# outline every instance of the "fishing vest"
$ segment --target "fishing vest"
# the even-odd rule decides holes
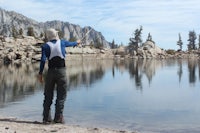
[[[50,55],[49,60],[50,60],[54,57],[58,56],[63,59],[65,58],[62,53],[61,48],[61,41],[59,40],[57,40],[55,44],[51,42],[47,42],[48,46],[49,44],[50,50]]]
[[[65,67],[65,58],[63,54],[62,55],[61,44],[61,40],[57,40],[55,44],[51,42],[47,42],[47,43],[50,48],[50,52],[49,61],[48,65],[49,63],[49,68],[56,68]]]

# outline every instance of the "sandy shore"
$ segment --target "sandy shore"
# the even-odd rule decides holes
[[[34,121],[29,121],[19,120],[15,118],[8,118],[0,117],[0,133],[137,133],[139,132],[125,131],[119,131],[111,129],[93,128],[89,128],[72,125],[60,124],[54,124],[44,125],[43,123]]]

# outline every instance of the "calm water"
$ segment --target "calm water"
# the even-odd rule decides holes
[[[200,61],[196,60],[125,60],[118,61],[106,60],[84,60],[82,61],[73,61],[67,62],[68,91],[64,114],[65,118],[67,124],[72,124],[90,127],[96,127],[113,128],[123,130],[135,130],[143,132],[149,131],[156,132],[190,133],[200,132]],[[43,85],[37,82],[36,76],[38,72],[39,64],[34,64],[30,65],[18,65],[0,66],[0,115],[11,116],[27,120],[41,121],[42,117],[43,89]],[[52,110],[54,110],[54,103],[52,106]]]

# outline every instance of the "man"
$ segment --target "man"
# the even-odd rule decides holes
[[[39,76],[39,81],[43,83],[43,77],[42,75],[45,64],[46,59],[48,59],[48,71],[46,76],[44,92],[43,113],[43,123],[47,124],[52,122],[51,116],[51,112],[50,110],[53,98],[55,85],[56,85],[57,95],[57,97],[55,107],[55,111],[54,122],[57,123],[64,123],[63,112],[64,106],[64,102],[66,98],[66,91],[67,87],[66,78],[65,58],[66,54],[65,47],[78,46],[76,45],[80,44],[80,39],[76,42],[71,42],[63,40],[60,40],[58,36],[58,32],[54,29],[48,29],[46,32],[46,37],[47,35],[48,42],[43,45],[42,48],[42,53],[40,65]]]

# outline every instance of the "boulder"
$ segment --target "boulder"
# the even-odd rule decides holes
[[[159,58],[161,54],[162,55],[165,54],[164,50],[163,50],[157,46],[156,45],[153,41],[146,41],[142,46],[138,48],[137,54],[141,57],[144,58]]]
[[[114,54],[124,56],[126,53],[126,48],[121,46],[122,47],[117,48],[116,53]]]

